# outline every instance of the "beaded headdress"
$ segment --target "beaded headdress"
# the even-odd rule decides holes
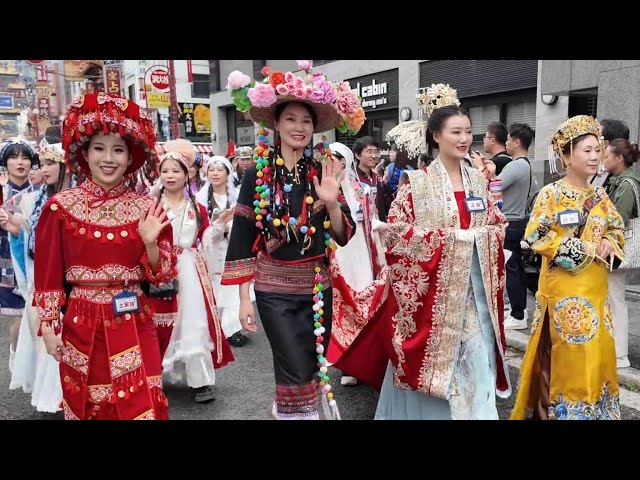
[[[155,148],[156,136],[154,126],[149,116],[134,102],[118,96],[100,92],[80,96],[67,106],[62,135],[62,145],[66,155],[66,161],[71,171],[87,174],[90,170],[84,155],[84,151],[94,135],[101,133],[118,135],[126,141],[132,160],[125,173],[131,181],[135,181],[135,173],[142,168],[146,177],[152,182],[157,176],[157,154]]]
[[[448,85],[449,84],[432,84],[430,87],[420,88],[417,95],[418,107],[418,120],[403,122],[392,129],[387,133],[386,140],[394,142],[398,148],[405,150],[410,157],[416,157],[421,153],[425,153],[427,150],[426,138],[428,118],[436,109],[452,105],[459,106],[460,102],[457,97],[457,91]]]
[[[564,169],[566,166],[562,151],[564,147],[575,139],[586,134],[593,134],[600,142],[600,137],[602,133],[602,128],[595,118],[585,115],[578,115],[570,118],[561,124],[552,137],[549,147],[549,158],[550,172],[553,174],[558,174],[557,165],[559,159]]]

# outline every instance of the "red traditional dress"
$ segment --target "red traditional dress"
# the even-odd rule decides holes
[[[170,282],[176,275],[176,258],[173,251],[171,226],[164,228],[158,236],[159,262],[153,269],[138,231],[140,220],[153,204],[153,199],[136,194],[132,187],[137,170],[146,165],[149,172],[156,172],[155,133],[149,117],[132,101],[102,93],[81,96],[68,105],[63,128],[63,145],[69,170],[82,176],[91,174],[84,154],[92,137],[97,134],[116,135],[125,140],[131,160],[121,183],[108,191],[88,179],[78,187],[61,192],[52,197],[43,208],[36,234],[34,304],[41,322],[50,322],[59,333],[61,308],[65,307],[62,334],[65,350],[60,362],[65,419],[168,419],[168,404],[162,389],[160,351],[150,303],[142,289],[142,284]]]
[[[389,268],[390,291],[388,297],[376,315],[365,326],[335,366],[346,373],[380,388],[388,360],[392,363],[384,383],[397,392],[419,393],[422,399],[405,398],[408,418],[431,418],[431,407],[440,408],[443,401],[447,412],[437,411],[435,416],[450,414],[447,400],[451,406],[451,418],[460,418],[474,413],[456,407],[462,405],[479,410],[497,416],[494,406],[484,405],[488,398],[478,399],[474,386],[503,397],[510,394],[505,357],[502,296],[504,285],[504,261],[502,247],[505,218],[487,195],[486,179],[476,170],[463,166],[464,192],[454,192],[444,167],[438,158],[428,169],[408,173],[410,179],[400,189],[390,211],[386,258]],[[391,394],[385,401],[385,411],[379,406],[376,418],[401,418],[394,415],[403,408],[398,395]],[[482,198],[485,208],[466,217],[465,198]],[[369,307],[364,298],[361,308]]]
[[[88,179],[79,187],[56,194],[45,206],[39,222],[36,244],[49,246],[35,251],[35,303],[41,321],[59,322],[61,306],[66,305],[62,338],[69,353],[63,356],[60,366],[63,389],[63,405],[66,419],[168,419],[167,401],[162,390],[159,347],[150,305],[139,283],[147,281],[157,283],[169,281],[175,274],[175,256],[172,251],[171,227],[164,228],[158,239],[160,262],[156,272],[151,268],[144,245],[137,230],[140,217],[152,204],[152,199],[138,195],[121,184],[108,192]],[[117,316],[114,312],[113,297],[127,289],[136,292],[140,303],[140,312]]]
[[[388,276],[382,243],[378,232],[373,232],[373,225],[377,220],[375,201],[377,191],[351,179],[351,189],[345,188],[345,196],[350,195],[356,201],[349,207],[357,213],[353,219],[358,224],[354,235],[346,246],[337,248],[333,254],[333,261],[330,266],[330,271],[334,288],[333,299],[333,314],[331,338],[326,357],[329,362],[336,363],[363,328],[366,323],[382,305],[388,294]]]

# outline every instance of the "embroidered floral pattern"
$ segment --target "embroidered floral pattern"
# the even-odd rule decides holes
[[[85,287],[76,285],[71,292],[70,298],[84,300],[99,304],[113,304],[113,297],[124,291],[124,287]],[[127,288],[140,296],[144,294],[139,285],[135,284]]]
[[[97,227],[120,227],[138,222],[151,205],[153,199],[140,196],[134,192],[128,191],[121,185],[107,193],[100,187],[91,182],[87,181],[80,187],[64,191],[57,194],[51,208],[59,206],[75,221]],[[93,203],[97,203],[89,208],[87,207]]]
[[[621,414],[618,395],[612,395],[605,383],[602,389],[601,395],[594,404],[582,401],[571,401],[565,400],[564,395],[560,394],[557,401],[553,402],[549,407],[549,420],[621,420]]]
[[[561,242],[554,260],[555,264],[568,271],[571,271],[577,268],[586,258],[586,254],[583,242],[579,238],[571,237],[567,237]]]
[[[567,297],[557,302],[554,308],[554,325],[559,336],[568,343],[577,344],[582,344],[591,340],[596,334],[598,327],[598,316],[594,307],[589,301],[581,297]]]
[[[34,298],[38,316],[41,321],[52,321],[60,319],[60,308],[64,303],[64,292],[61,290],[54,290],[52,291],[41,291],[35,293]]]
[[[275,397],[277,406],[278,413],[287,414],[295,414],[308,413],[317,411],[318,389],[318,385],[315,381],[299,386],[277,385]]]
[[[143,271],[141,265],[134,268],[130,268],[117,264],[107,264],[97,269],[93,269],[89,267],[80,265],[73,266],[67,269],[65,273],[67,282],[73,283],[84,282],[108,282],[123,281],[136,282],[144,280]]]
[[[122,352],[110,357],[110,362],[111,376],[114,380],[119,377],[138,368],[142,365],[142,358],[139,346],[136,346],[126,351]]]
[[[69,342],[66,342],[65,346],[68,352],[68,353],[62,355],[62,362],[71,367],[82,374],[86,376],[88,372],[89,357],[78,350],[74,345]]]
[[[158,388],[162,389],[162,377],[161,375],[158,375],[154,376],[148,376],[147,379],[148,386],[150,389],[153,388]]]
[[[107,402],[113,394],[113,389],[110,383],[105,385],[87,385],[90,400],[92,403],[99,404]]]
[[[231,261],[226,261],[224,267],[223,276],[222,276],[224,284],[233,284],[240,283],[240,281],[247,281],[254,277],[253,276],[256,268],[256,259],[255,257],[249,258]]]
[[[63,408],[65,420],[80,420],[80,419],[71,409],[65,400],[63,400]]]
[[[157,242],[160,253],[160,258],[158,270],[155,274],[150,265],[146,251],[145,252],[140,262],[145,271],[145,275],[150,283],[156,284],[170,282],[177,276],[177,267],[176,269],[177,259],[170,241],[162,240]]]

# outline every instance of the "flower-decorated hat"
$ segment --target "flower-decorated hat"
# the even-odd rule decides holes
[[[311,106],[317,115],[317,122],[314,129],[315,134],[336,128],[343,133],[356,134],[364,124],[365,116],[360,100],[347,82],[332,83],[320,72],[311,73],[312,63],[307,60],[298,60],[298,67],[306,73],[303,77],[290,72],[271,71],[270,67],[263,67],[262,72],[265,77],[261,82],[252,81],[250,77],[236,70],[229,75],[227,88],[230,92],[237,110],[241,112],[248,112],[254,122],[263,122],[267,128],[274,129],[274,116],[275,108],[278,104],[295,101]]]
[[[448,85],[449,84],[433,84],[429,87],[419,89],[417,97],[418,104],[419,120],[403,122],[398,125],[389,131],[386,136],[386,141],[394,141],[397,147],[406,151],[410,157],[416,157],[421,153],[427,153],[426,135],[428,119],[436,109],[452,105],[459,106],[460,102],[457,97],[457,91]]]
[[[188,166],[194,165],[196,161],[196,150],[192,142],[186,139],[174,139],[166,142],[164,145],[165,152],[177,152],[182,154]]]
[[[575,139],[586,134],[593,134],[599,141],[602,134],[602,129],[600,124],[595,118],[585,115],[578,115],[568,119],[560,125],[553,135],[549,148],[549,161],[551,173],[558,173],[557,168],[557,160],[560,159],[563,168],[566,168],[562,151],[564,147]]]
[[[144,166],[147,177],[157,176],[157,154],[155,150],[156,135],[155,130],[150,118],[136,103],[121,97],[100,92],[81,96],[68,105],[63,126],[62,143],[68,165],[73,173],[79,169],[89,174],[89,168],[84,155],[84,150],[88,145],[92,136],[99,133],[120,135],[127,143],[132,159],[132,164],[126,170],[125,175],[131,175]]]

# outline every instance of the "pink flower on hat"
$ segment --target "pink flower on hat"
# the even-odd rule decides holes
[[[336,95],[335,91],[332,89],[330,90],[325,92],[324,96],[323,103],[332,103],[336,101]]]
[[[310,97],[311,101],[315,103],[322,103],[323,100],[326,93],[320,90],[315,90],[311,93]]]
[[[237,70],[235,70],[229,74],[227,87],[226,87],[228,91],[230,91],[238,89],[243,88],[250,84],[251,80],[249,76]]]
[[[351,88],[349,82],[345,81],[335,84],[340,92],[344,92],[351,91]]]
[[[310,70],[312,67],[312,61],[308,60],[297,60],[297,65],[300,70]]]
[[[285,82],[289,83],[294,81],[295,77],[293,73],[291,72],[286,72],[285,75]]]
[[[302,88],[296,88],[293,92],[294,96],[298,98],[306,98],[305,90]]]
[[[284,84],[279,84],[276,86],[276,90],[278,94],[282,95],[286,95],[289,91],[288,87]]]
[[[326,92],[333,90],[333,86],[331,83],[331,82],[326,81],[322,81],[319,85],[320,89]]]
[[[269,84],[263,84],[261,83],[256,85],[254,88],[250,88],[247,95],[253,106],[266,108],[272,105],[276,102],[276,93],[273,87]]]
[[[356,112],[359,106],[358,100],[355,96],[351,91],[339,91],[337,96],[336,107],[339,113],[344,116],[348,116]]]

